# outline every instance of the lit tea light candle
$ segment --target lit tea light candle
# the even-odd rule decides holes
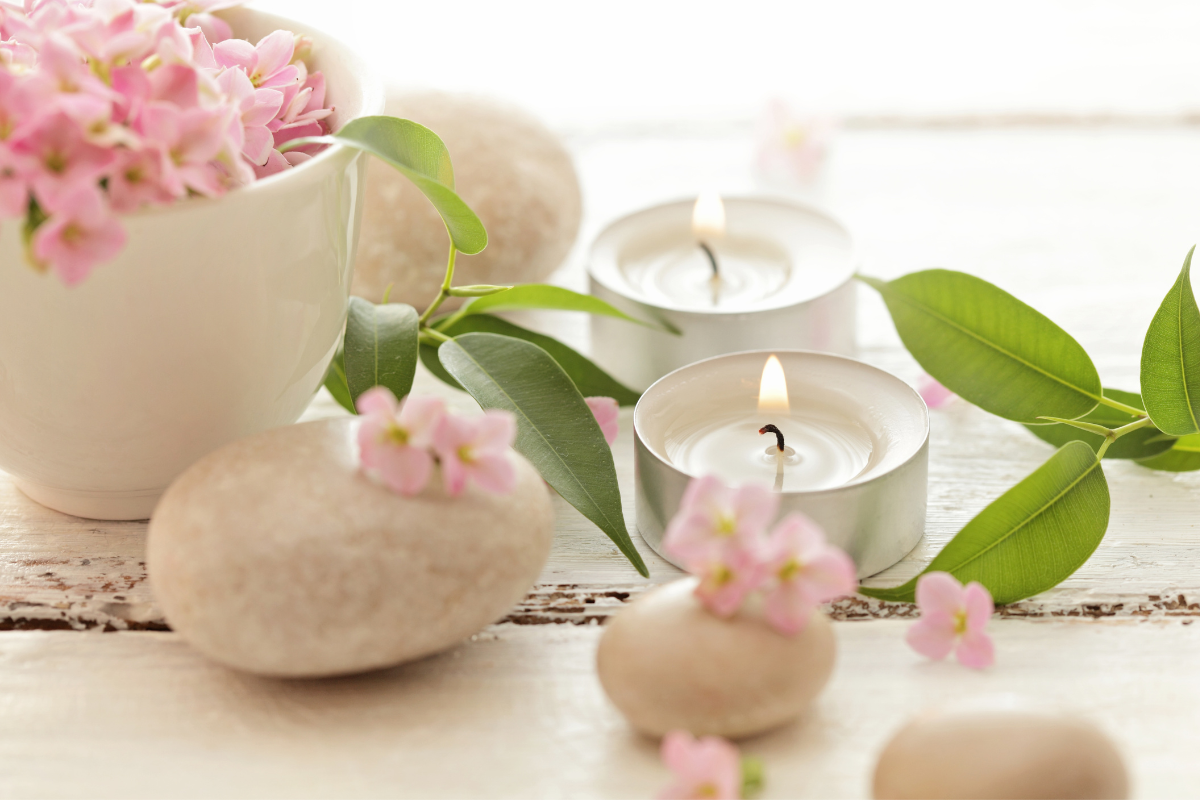
[[[770,346],[810,349],[847,354],[854,353],[855,294],[852,279],[856,262],[850,237],[843,226],[822,212],[781,201],[744,198],[723,199],[708,191],[696,199],[654,207],[619,220],[598,236],[588,260],[592,293],[632,315],[661,322],[682,332],[680,337],[602,317],[592,319],[592,353],[598,362],[620,379],[640,390],[675,368],[712,355]]]
[[[757,483],[774,487],[781,495],[780,515],[799,510],[809,515],[825,528],[828,537],[854,557],[862,577],[888,568],[914,547],[924,531],[928,450],[928,419],[924,402],[906,383],[883,371],[849,358],[803,351],[755,351],[717,357],[684,367],[659,380],[644,393],[634,413],[637,523],[643,538],[661,555],[661,538],[691,478],[714,474],[730,485]]]

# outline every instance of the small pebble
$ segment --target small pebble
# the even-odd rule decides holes
[[[269,676],[312,677],[353,673],[405,663],[454,645],[502,617],[528,592],[546,562],[553,535],[553,513],[546,487],[536,470],[515,452],[511,454],[519,480],[513,493],[492,495],[471,486],[458,498],[445,496],[438,472],[420,495],[405,498],[375,483],[358,471],[355,418],[339,418],[274,429],[227,445],[193,465],[166,492],[149,524],[147,568],[155,597],[172,629],[205,655],[236,669]]]
[[[836,645],[831,623],[817,612],[803,631],[791,638],[774,631],[766,622],[753,599],[730,619],[721,619],[706,610],[693,594],[697,579],[691,577],[655,589],[620,611],[606,625],[597,656],[599,678],[606,693],[635,729],[655,737],[677,728],[698,735],[716,735],[731,738],[750,736],[788,723],[802,714],[828,681],[835,662]]]
[[[1129,797],[1129,782],[1121,755],[1111,741],[1091,723],[1008,695],[934,710],[919,715],[894,735],[881,753],[874,773],[873,796],[879,800],[960,798],[1002,800],[1088,798],[1095,800],[1118,800]]]

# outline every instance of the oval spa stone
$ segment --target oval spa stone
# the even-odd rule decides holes
[[[608,696],[636,730],[658,737],[674,729],[684,729],[696,735],[717,735],[731,738],[749,736],[785,724],[801,715],[827,682],[835,661],[836,642],[829,620],[817,612],[803,631],[789,638],[773,630],[762,617],[761,605],[750,601],[730,619],[721,619],[705,610],[693,593],[697,580],[690,577],[650,591],[614,616],[607,624],[597,652],[598,676]]]
[[[582,205],[578,179],[569,153],[550,130],[523,110],[488,98],[466,94],[392,89],[387,94],[386,113],[423,124],[438,134],[449,150],[455,174],[455,190],[480,218],[488,231],[488,246],[481,254],[459,255],[456,262],[456,284],[510,284],[542,281],[561,265],[573,245],[579,229]],[[379,303],[387,287],[392,284],[391,300],[423,308],[436,296],[444,277],[448,244],[444,225],[428,200],[398,172],[377,158],[369,163],[363,219],[356,260],[353,293]],[[448,311],[461,301],[452,297],[444,306]]]
[[[1129,797],[1129,782],[1121,755],[1111,741],[1090,723],[1008,695],[925,712],[897,732],[881,753],[874,773],[873,796],[881,800],[960,798],[987,798],[994,800],[1086,798],[1113,800]]]
[[[353,673],[400,664],[447,648],[500,618],[527,593],[547,559],[553,535],[553,512],[545,485],[533,466],[513,452],[519,482],[512,494],[495,495],[470,487],[456,499],[445,496],[437,471],[423,494],[403,498],[369,479],[357,469],[356,418],[340,418],[279,428],[229,444],[196,463],[171,485],[155,511],[149,527],[147,567],[154,594],[172,628],[202,653],[233,668],[268,676],[313,677]]]

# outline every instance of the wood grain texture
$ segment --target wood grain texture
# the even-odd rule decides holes
[[[18,632],[0,635],[0,709],[0,795],[11,797],[457,797],[617,798],[654,796],[669,780],[653,742],[634,733],[604,697],[593,669],[598,627],[498,625],[452,651],[403,667],[349,679],[318,681],[270,681],[237,674],[203,660],[173,634]],[[764,797],[865,797],[876,755],[893,732],[921,709],[987,693],[1015,693],[1081,714],[1109,733],[1125,756],[1138,797],[1193,797],[1200,778],[1191,731],[1200,694],[1193,672],[1177,666],[1200,662],[1200,626],[1177,622],[999,621],[993,625],[999,662],[985,673],[923,660],[903,642],[905,621],[837,622],[838,664],[830,684],[803,720],[741,744],[766,764]]]

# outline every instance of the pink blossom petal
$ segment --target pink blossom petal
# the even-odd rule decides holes
[[[742,780],[740,752],[733,744],[717,737],[694,738],[689,732],[679,730],[670,732],[664,737],[661,747],[661,757],[672,774],[672,783],[657,796],[661,800],[693,800],[697,798],[711,798],[715,800],[735,800],[740,797]]]
[[[961,638],[955,650],[955,654],[960,663],[971,668],[980,669],[992,666],[995,660],[994,645],[991,637],[980,629],[968,629]]]
[[[516,472],[510,460],[503,455],[490,455],[477,458],[471,471],[471,477],[477,486],[485,491],[500,494],[507,494],[513,491],[516,485]]]
[[[965,587],[963,595],[963,603],[965,610],[968,630],[981,630],[986,627],[994,611],[994,605],[992,597],[986,588],[978,582],[971,582]]]
[[[695,591],[695,595],[709,611],[720,617],[729,617],[740,608],[748,594],[760,585],[763,575],[763,567],[754,553],[743,550],[734,550],[711,560],[697,573],[701,579]]]
[[[944,621],[940,623],[926,618],[922,618],[908,628],[906,635],[906,641],[916,652],[934,660],[941,660],[947,657],[954,648],[956,641],[956,635],[952,621]]]
[[[214,58],[221,67],[230,68],[240,68],[249,73],[254,70],[258,62],[258,55],[254,46],[247,41],[239,39],[230,39],[213,44]]]
[[[394,417],[399,408],[399,404],[393,393],[387,387],[377,386],[369,389],[361,394],[354,405],[360,414],[365,415]]]
[[[607,442],[610,446],[616,439],[619,432],[619,407],[617,401],[610,397],[586,397],[585,401],[592,412]]]
[[[818,607],[792,582],[780,584],[768,592],[765,601],[765,615],[768,622],[775,630],[787,636],[795,635],[804,629]]]
[[[935,612],[951,615],[957,614],[963,606],[963,590],[960,583],[948,573],[935,571],[922,575],[918,581],[915,593],[916,602],[923,615]]]
[[[432,456],[425,450],[408,446],[399,446],[379,449],[375,466],[380,478],[390,489],[401,494],[410,496],[420,493],[427,485],[432,472],[433,464]]]
[[[294,34],[284,30],[278,30],[261,39],[255,47],[257,62],[251,74],[252,80],[256,75],[266,79],[273,76],[288,66],[292,58],[295,42]],[[255,81],[256,85],[261,81]]]
[[[732,493],[731,505],[739,523],[739,536],[746,538],[757,538],[761,536],[778,512],[779,500],[779,493],[773,491],[765,485],[747,484],[736,488]]]
[[[952,392],[926,373],[918,380],[918,392],[929,409],[936,409],[946,406],[955,400],[957,396]]]

